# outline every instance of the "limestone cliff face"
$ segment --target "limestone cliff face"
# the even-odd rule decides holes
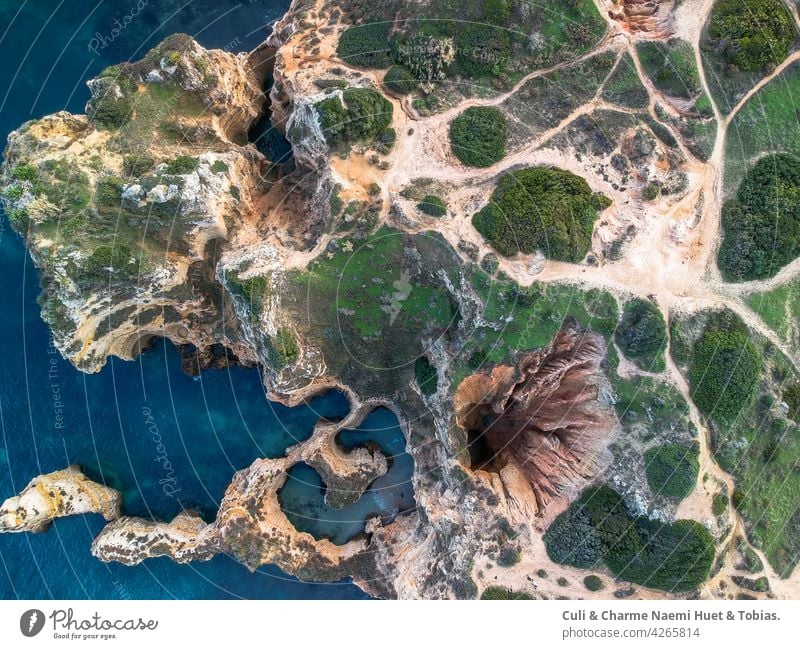
[[[120,515],[121,496],[118,491],[90,481],[77,466],[72,466],[67,469],[36,477],[26,487],[19,495],[9,498],[0,505],[0,532],[40,532],[45,530],[55,518],[86,513],[100,513],[108,522],[117,519]]]
[[[471,444],[484,448],[484,453],[475,460],[479,467],[501,470],[510,465],[523,475],[534,492],[539,509],[543,509],[555,498],[578,490],[597,472],[603,451],[615,431],[617,419],[609,399],[611,389],[602,367],[605,360],[605,345],[601,335],[579,329],[573,321],[560,331],[548,345],[540,349],[522,353],[515,365],[502,365],[469,377],[462,382],[455,396],[457,423],[471,433]]]

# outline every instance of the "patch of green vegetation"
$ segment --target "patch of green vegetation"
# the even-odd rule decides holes
[[[393,65],[386,73],[383,79],[383,85],[391,92],[398,95],[406,95],[414,92],[417,88],[419,82],[407,67],[400,65]]]
[[[545,167],[532,167],[506,173],[500,179],[487,206],[473,216],[472,223],[497,252],[505,256],[512,256],[518,252],[529,253],[540,250],[547,258],[578,263],[589,251],[594,224],[598,213],[610,205],[610,200],[603,195],[593,193],[584,179],[567,171]]]
[[[420,356],[415,363],[414,369],[415,377],[417,384],[420,388],[423,394],[430,396],[436,393],[438,386],[438,376],[436,368],[430,362],[426,356]]]
[[[392,25],[390,21],[376,21],[349,27],[341,33],[337,46],[336,55],[350,65],[369,68],[385,68],[391,65],[389,30]]]
[[[747,305],[783,340],[795,346],[796,342],[791,334],[794,322],[800,320],[800,281],[795,280],[763,293],[752,293],[745,298]]]
[[[118,84],[108,79],[101,78],[95,82],[91,99],[87,105],[87,113],[92,120],[101,127],[109,129],[118,129],[127,123],[131,118],[134,108],[133,104],[125,92],[121,91]]]
[[[601,96],[607,101],[628,108],[646,108],[649,104],[649,95],[637,73],[632,57],[627,52],[618,62],[613,72],[604,85]]]
[[[482,593],[480,599],[483,600],[532,600],[533,598],[530,594],[522,592],[516,592],[501,586],[488,586]]]
[[[42,166],[42,171],[37,181],[35,181],[36,191],[42,191],[51,203],[57,206],[60,210],[73,214],[78,213],[87,207],[91,199],[88,176],[77,164],[74,159],[60,158],[46,161]]]
[[[436,217],[440,217],[446,215],[447,211],[447,207],[443,200],[439,196],[433,195],[426,195],[418,204],[417,206],[419,210],[428,215]]]
[[[166,169],[166,173],[172,175],[183,175],[190,174],[198,168],[199,164],[199,158],[186,155],[180,155],[167,163]]]
[[[275,333],[277,334],[269,339],[270,347],[274,354],[278,364],[281,368],[295,363],[299,356],[299,349],[295,337],[291,331],[282,327]],[[262,296],[266,293],[262,292]]]
[[[659,182],[651,182],[642,190],[642,198],[648,201],[652,201],[658,198],[661,194],[661,186]]]
[[[761,371],[761,358],[750,338],[750,334],[746,326],[735,314],[726,311],[712,313],[700,337],[694,344],[689,372],[690,393],[698,408],[712,420],[721,424],[732,422],[751,403]]]
[[[784,388],[782,395],[783,400],[788,406],[787,417],[797,423],[800,423],[800,383],[793,383]]]
[[[702,91],[699,74],[696,67],[694,51],[691,45],[685,41],[675,38],[666,42],[649,40],[637,42],[637,51],[643,67],[646,73],[658,89],[668,95],[688,99],[696,98]]]
[[[696,444],[691,446],[668,443],[647,450],[644,455],[648,485],[654,494],[660,495],[681,500],[691,493],[696,483],[699,471],[699,450]]]
[[[25,181],[35,182],[39,177],[38,171],[36,167],[30,164],[20,164],[15,167],[12,174],[15,179]]]
[[[592,592],[596,592],[601,590],[604,588],[604,584],[602,580],[599,576],[595,575],[589,575],[584,578],[583,582],[586,589]]]
[[[682,362],[688,356],[690,391],[696,391],[696,377],[708,382],[710,388],[695,402],[711,419],[711,450],[720,467],[734,477],[735,485],[730,501],[744,520],[750,542],[764,552],[770,563],[781,576],[789,575],[800,559],[800,511],[797,507],[796,495],[800,489],[800,475],[797,471],[797,459],[800,455],[800,429],[795,422],[785,417],[779,405],[784,388],[800,382],[800,377],[790,362],[765,339],[746,327],[731,311],[705,312],[680,318],[680,327],[672,330],[672,348],[680,340]],[[717,383],[716,394],[710,386]],[[692,350],[687,356],[685,347]]]
[[[508,544],[501,548],[497,558],[497,564],[502,567],[510,567],[517,564],[521,561],[521,553],[519,548],[515,545]]]
[[[502,159],[506,153],[507,126],[505,116],[498,108],[475,106],[467,109],[454,119],[450,125],[450,140],[453,153],[465,165],[475,167],[488,167]]]
[[[303,322],[325,353],[326,364],[341,376],[351,376],[356,383],[370,380],[373,373],[364,373],[363,366],[395,369],[382,375],[381,381],[407,381],[412,379],[417,360],[428,349],[425,340],[435,340],[458,322],[458,308],[438,273],[446,272],[456,286],[460,282],[458,261],[452,249],[435,233],[409,235],[384,227],[368,235],[357,222],[352,232],[333,241],[326,252],[315,260],[304,270],[289,272],[287,288],[293,296],[296,312],[294,322]],[[427,380],[424,387],[434,387]]]
[[[621,320],[614,333],[615,340],[626,357],[633,362],[641,369],[652,372],[662,372],[665,368],[664,352],[667,344],[667,334],[665,321],[659,309],[652,301],[639,298],[634,298],[625,303]]]
[[[347,88],[342,93],[341,99],[337,96],[326,98],[316,103],[315,107],[319,116],[321,128],[329,145],[333,147],[347,146],[359,142],[370,142],[392,125],[393,105],[376,90],[368,88]]]
[[[101,286],[108,283],[112,278],[126,280],[135,277],[139,270],[139,263],[132,255],[130,248],[120,243],[113,246],[102,245],[96,246],[85,262],[80,273],[80,279],[87,284]]]
[[[772,277],[784,266],[800,254],[800,159],[787,155],[771,155],[760,159],[748,172],[741,184],[735,198],[726,202],[722,212],[723,237],[718,256],[718,265],[728,281],[744,281]]]
[[[567,510],[557,517],[543,537],[549,557],[555,562],[582,568],[591,568],[604,563],[616,577],[648,587],[673,592],[684,592],[694,589],[707,578],[715,555],[714,539],[701,524],[691,520],[679,520],[670,524],[630,515],[621,497],[607,486],[588,488]]]
[[[122,189],[125,183],[121,178],[109,175],[101,178],[96,183],[94,199],[95,204],[98,206],[120,208]]]
[[[612,294],[596,289],[583,290],[573,286],[549,282],[545,284],[535,283],[529,287],[522,287],[506,278],[494,279],[476,269],[471,280],[473,288],[483,303],[482,323],[477,326],[450,367],[451,387],[454,391],[463,378],[486,363],[500,363],[507,359],[514,351],[540,348],[548,343],[568,318],[574,318],[583,326],[599,332],[610,338],[615,328],[619,316],[616,300]]]
[[[721,492],[714,493],[712,500],[712,513],[716,516],[720,516],[724,514],[727,510],[728,506],[728,499],[725,493]]]
[[[708,34],[712,46],[721,54],[728,66],[738,71],[753,72],[757,71],[768,72],[779,64],[787,57],[789,49],[795,38],[796,32],[792,18],[783,2],[779,0],[718,0],[712,7],[708,24]]]
[[[236,271],[228,271],[225,276],[226,284],[232,292],[242,299],[249,308],[252,322],[256,322],[262,313],[267,296],[269,287],[269,282],[267,277],[258,275],[247,278],[241,278]]]
[[[228,165],[222,160],[215,160],[210,167],[210,171],[215,174],[222,173],[228,173],[229,169]]]
[[[725,197],[731,197],[749,172],[765,154],[778,153],[800,158],[800,123],[797,116],[797,98],[800,94],[800,63],[794,62],[755,93],[739,110],[728,127],[725,145]]]
[[[126,176],[133,177],[139,177],[152,170],[155,164],[155,160],[151,157],[147,155],[135,154],[131,154],[123,156],[123,172]]]

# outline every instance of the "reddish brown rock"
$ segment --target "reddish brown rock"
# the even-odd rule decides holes
[[[603,367],[606,355],[604,340],[599,334],[582,330],[573,321],[560,330],[548,345],[538,350],[523,352],[515,365],[501,365],[469,377],[462,382],[455,396],[457,422],[469,433],[473,467],[499,471],[511,464],[519,467],[534,492],[540,513],[555,498],[586,483],[599,469],[602,453],[615,430],[617,422],[613,406],[601,396],[611,392]]]
[[[627,31],[638,34],[644,34],[656,38],[663,38],[671,35],[671,17],[675,5],[674,0],[605,0],[605,4],[609,6],[608,11],[609,17],[617,22]]]

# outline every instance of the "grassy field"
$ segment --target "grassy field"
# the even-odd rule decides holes
[[[782,152],[800,155],[800,122],[797,111],[800,100],[800,63],[794,63],[751,98],[735,117],[728,129],[725,150],[726,156],[724,189],[726,196],[731,196],[736,190],[749,167],[761,156],[767,153]]]

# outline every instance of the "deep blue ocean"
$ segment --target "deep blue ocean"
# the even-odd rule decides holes
[[[208,371],[196,380],[181,373],[179,356],[172,346],[161,341],[133,362],[111,360],[100,374],[84,376],[56,354],[35,300],[40,291],[36,270],[27,257],[22,242],[1,215],[0,226],[0,501],[19,492],[32,477],[78,463],[90,477],[122,490],[124,513],[168,519],[183,509],[198,509],[211,521],[232,474],[259,457],[277,457],[290,445],[309,436],[318,417],[341,418],[348,412],[347,399],[333,391],[293,410],[267,401],[257,370]],[[284,13],[289,0],[61,0],[0,0],[0,138],[28,119],[65,109],[80,114],[89,95],[84,83],[109,64],[136,59],[170,33],[187,32],[206,46],[239,51],[252,48],[265,38],[268,24]],[[90,544],[104,523],[99,515],[62,518],[43,534],[0,534],[0,598],[365,598],[353,584],[304,584],[269,565],[251,573],[232,558],[221,556],[207,563],[178,565],[167,559],[149,560],[135,567],[102,563],[90,556]],[[281,496],[284,508],[300,529],[341,542],[362,531],[364,517],[414,506],[409,479],[412,468],[396,418],[387,409],[373,412],[361,428],[339,436],[345,447],[373,441],[393,458],[391,469],[358,504],[339,512],[326,508],[319,476],[305,464],[294,468]]]

